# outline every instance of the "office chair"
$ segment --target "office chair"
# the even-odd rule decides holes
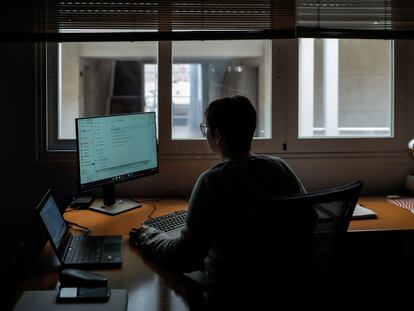
[[[273,200],[274,204],[291,208],[299,209],[304,207],[309,208],[315,211],[315,220],[310,248],[310,256],[313,273],[318,275],[331,273],[340,258],[340,249],[361,191],[364,183],[360,181],[355,181],[345,185],[313,192],[277,198]]]
[[[244,309],[260,307],[259,303],[263,306],[288,303],[302,302],[300,293],[308,294],[323,284],[324,291],[334,284],[325,281],[332,280],[338,275],[336,272],[340,263],[339,252],[356,204],[363,186],[360,180],[341,186],[308,193],[277,197],[266,200],[262,199],[248,200],[242,197],[235,201],[225,201],[226,208],[222,216],[225,236],[219,235],[227,247],[223,252],[224,261],[222,270],[213,286],[197,286],[197,282],[189,281],[190,310],[201,310],[206,303],[213,307],[205,309],[221,310],[230,307]],[[208,295],[213,292],[213,299]],[[214,243],[220,244],[221,240]]]

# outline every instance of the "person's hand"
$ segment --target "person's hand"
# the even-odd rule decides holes
[[[136,228],[132,228],[130,232],[129,233],[129,241],[137,246],[140,246],[147,241],[160,233],[160,231],[152,227],[142,224],[140,227]]]
[[[138,231],[140,234],[149,228],[150,227],[144,224],[142,224],[138,229]]]
[[[142,224],[139,229],[138,234],[140,241],[142,242],[146,240],[150,239],[155,236],[162,232],[153,227]]]

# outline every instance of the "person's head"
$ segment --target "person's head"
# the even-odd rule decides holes
[[[231,97],[226,97],[215,100],[209,104],[204,113],[204,117],[208,127],[207,138],[212,151],[221,153],[225,157],[248,153],[251,148],[251,143],[256,127],[256,111],[249,99],[243,96],[238,95]]]

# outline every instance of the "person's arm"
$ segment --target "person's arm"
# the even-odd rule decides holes
[[[174,269],[182,271],[192,271],[200,269],[211,245],[213,237],[211,233],[213,215],[214,211],[213,196],[211,190],[214,186],[208,174],[204,173],[198,180],[190,197],[187,221],[187,226],[183,229],[180,237],[175,239],[170,238],[168,235],[150,227],[144,228],[139,235],[140,246],[144,252],[155,260],[169,266]]]
[[[287,175],[291,175],[295,181],[299,189],[300,193],[307,193],[307,191],[306,189],[299,178],[298,177],[295,172],[285,160],[281,159],[280,159],[284,166],[286,170]]]

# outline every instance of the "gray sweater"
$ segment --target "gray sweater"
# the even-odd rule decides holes
[[[223,271],[227,271],[232,259],[239,255],[240,248],[235,241],[241,238],[240,232],[249,220],[249,214],[257,208],[254,204],[255,200],[264,199],[283,195],[296,194],[305,191],[300,181],[285,161],[276,157],[260,155],[255,155],[246,159],[235,161],[226,161],[216,165],[200,175],[194,187],[189,201],[187,223],[179,238],[173,238],[152,228],[148,228],[142,231],[139,237],[141,249],[153,259],[179,271],[187,272],[197,270],[202,270],[215,277]]]

